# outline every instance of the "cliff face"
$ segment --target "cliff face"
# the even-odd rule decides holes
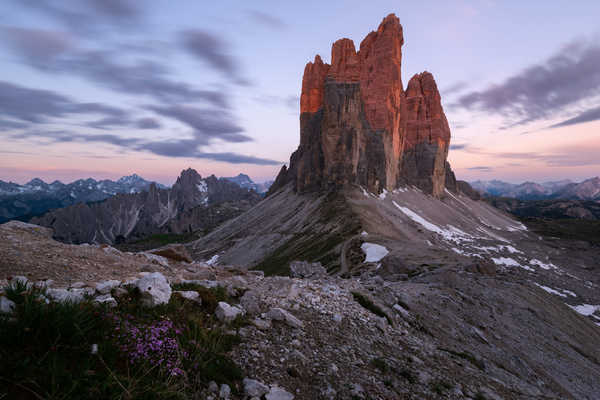
[[[351,39],[340,39],[332,45],[331,65],[324,63],[318,55],[306,65],[302,84],[300,126],[300,146],[291,156],[289,168],[283,168],[270,192],[270,194],[292,181],[296,192],[314,191],[347,184],[359,184],[374,192],[380,192],[384,189],[392,190],[401,185],[411,184],[437,196],[444,192],[447,170],[446,158],[450,139],[450,131],[441,104],[441,99],[432,75],[426,72],[414,76],[404,92],[401,75],[403,32],[398,18],[393,13],[384,19],[377,30],[368,34],[357,52]]]

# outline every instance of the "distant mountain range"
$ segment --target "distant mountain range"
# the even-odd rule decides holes
[[[28,221],[33,217],[42,215],[50,210],[62,208],[81,203],[89,203],[101,201],[118,194],[133,194],[149,190],[150,185],[154,183],[158,189],[167,189],[168,187],[159,183],[146,180],[136,174],[124,176],[116,181],[108,180],[102,180],[98,181],[92,178],[82,179],[66,184],[57,180],[51,183],[46,183],[42,179],[36,178],[23,185],[12,182],[7,182],[0,180],[0,223],[13,219]],[[221,178],[235,183],[242,188],[255,191],[259,194],[265,194],[272,182],[256,183],[247,175],[241,173],[237,176]]]
[[[106,243],[110,244],[143,239],[155,234],[172,233],[176,234],[202,232],[212,229],[224,221],[238,215],[260,201],[262,197],[254,191],[245,189],[225,178],[217,178],[213,175],[203,179],[194,169],[188,169],[183,171],[172,188],[159,188],[152,183],[146,191],[128,194],[117,194],[101,202],[91,203],[82,203],[50,211],[40,217],[32,218],[31,223],[53,228],[55,239],[68,243]]]
[[[508,197],[523,200],[550,200],[554,199],[569,200],[585,200],[600,201],[600,177],[594,177],[578,183],[570,180],[565,180],[541,183],[529,182],[525,182],[521,184],[512,184],[498,180],[484,181],[479,180],[470,183],[473,188],[485,196]]]
[[[267,192],[269,188],[273,183],[273,180],[261,183],[257,183],[253,182],[251,178],[247,175],[241,173],[234,177],[228,177],[222,178],[231,181],[235,183],[241,187],[249,190],[253,190],[260,194],[263,194]]]
[[[101,201],[118,194],[145,192],[153,182],[148,181],[134,173],[133,175],[125,176],[116,181],[108,180],[97,181],[91,178],[77,180],[69,184],[65,184],[57,180],[49,184],[38,178],[34,179],[23,185],[11,182],[0,181],[0,223],[17,218],[26,220],[34,216],[42,214],[51,209],[66,207],[74,204]],[[155,183],[158,188],[166,189],[166,186]]]

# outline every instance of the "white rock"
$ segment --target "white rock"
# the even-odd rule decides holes
[[[82,302],[84,300],[84,296],[82,291],[71,291],[64,289],[49,289],[45,292],[49,298],[56,302],[65,303],[65,302],[78,303]]]
[[[267,313],[266,317],[273,320],[280,321],[284,321],[288,325],[294,328],[301,328],[304,326],[303,322],[298,319],[288,312],[280,308],[273,308]]]
[[[1,297],[0,298],[0,313],[12,313],[14,310],[16,306],[14,302],[7,298],[3,296]]]
[[[340,323],[342,320],[342,316],[339,314],[334,314],[333,317],[333,321],[337,323]]]
[[[104,294],[95,298],[94,301],[100,303],[104,304],[104,303],[111,307],[116,307],[117,303],[115,299],[109,294]]]
[[[234,320],[238,315],[243,315],[244,311],[240,308],[232,306],[225,302],[219,302],[215,311],[215,314],[218,319],[223,322],[230,322]]]
[[[260,330],[267,330],[271,328],[271,321],[267,319],[257,318],[255,318],[252,322],[253,325]]]
[[[219,388],[216,382],[214,381],[210,381],[208,387],[208,389],[211,393],[215,393],[219,391]]]
[[[35,283],[35,287],[42,289],[46,289],[53,285],[54,281],[50,279],[46,279],[48,280],[39,281]]]
[[[79,282],[81,281],[77,282],[76,282],[70,285],[70,288],[74,288],[78,289],[83,288],[87,285],[83,282]]]
[[[189,300],[194,301],[201,304],[202,300],[200,297],[199,293],[195,291],[174,291],[173,294],[178,294],[182,297]]]
[[[261,382],[257,380],[246,378],[244,378],[243,382],[244,386],[245,394],[252,397],[261,397],[265,394],[269,392],[269,387]]]
[[[231,391],[230,387],[226,384],[222,384],[220,388],[219,394],[219,398],[224,399],[229,399],[231,392]]]
[[[147,306],[153,306],[161,304],[165,304],[169,302],[172,293],[172,289],[167,280],[161,273],[155,272],[143,277],[136,281],[136,286],[140,291],[142,295],[142,303]]]
[[[294,395],[277,386],[272,386],[268,394],[266,394],[266,400],[292,400],[294,399]]]
[[[120,285],[121,282],[117,280],[108,280],[98,283],[96,286],[96,290],[101,294],[108,294],[114,288]]]

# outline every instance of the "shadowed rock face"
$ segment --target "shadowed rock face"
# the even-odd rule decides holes
[[[394,189],[400,185],[413,184],[432,194],[440,197],[444,191],[448,165],[446,160],[450,138],[450,130],[442,108],[440,95],[432,75],[426,72],[414,76],[404,92],[401,75],[403,32],[398,18],[392,14],[384,19],[377,30],[368,34],[361,44],[358,53],[351,39],[340,39],[332,45],[331,65],[323,63],[319,55],[305,67],[302,85],[300,127],[300,145],[291,157],[289,169],[283,168],[269,193],[274,192],[291,181],[297,192],[315,191],[350,184],[359,184],[374,192]]]

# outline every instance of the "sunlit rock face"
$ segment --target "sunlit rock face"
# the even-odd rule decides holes
[[[291,156],[289,168],[283,167],[271,191],[272,192],[292,181],[297,192],[315,191],[350,184],[359,184],[373,192],[380,192],[384,189],[392,190],[401,185],[414,185],[438,197],[443,193],[447,179],[451,172],[446,161],[450,138],[450,130],[442,108],[440,95],[432,75],[427,72],[415,75],[404,90],[401,77],[403,31],[398,18],[392,14],[382,20],[377,30],[367,34],[357,51],[352,40],[344,38],[337,41],[332,46],[331,65],[324,63],[319,55],[306,65],[302,82],[300,126],[300,146]]]

